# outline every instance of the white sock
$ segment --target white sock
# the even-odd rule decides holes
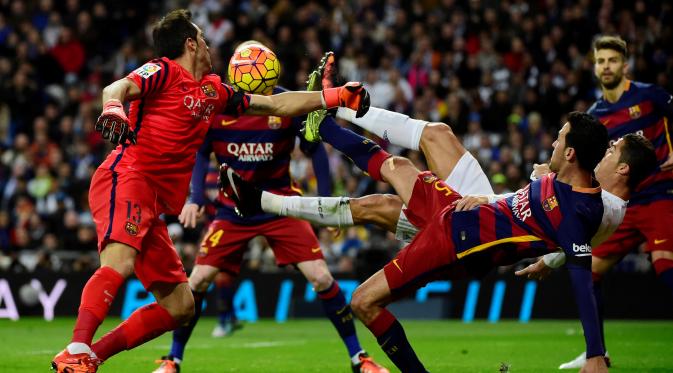
[[[173,361],[177,364],[181,364],[182,360],[176,357],[173,357]]]
[[[67,349],[70,354],[79,354],[84,353],[93,354],[92,350],[91,349],[87,344],[79,342],[73,342],[73,343],[68,344]]]
[[[360,350],[360,351],[355,354],[356,355],[351,356],[351,360],[354,365],[356,365],[360,363],[359,357],[361,353],[362,354],[365,353],[365,350]]]
[[[423,129],[429,122],[411,118],[407,115],[378,108],[370,107],[366,114],[362,117],[358,118],[355,117],[356,112],[352,109],[340,107],[337,111],[336,117],[340,119],[346,120],[366,130],[373,133],[395,145],[403,147],[407,149],[418,150]]]
[[[266,212],[273,213],[282,216],[291,216],[324,226],[334,226],[341,227],[353,225],[353,221],[348,197],[316,197],[282,196],[267,192],[262,192],[261,203],[262,209]]]

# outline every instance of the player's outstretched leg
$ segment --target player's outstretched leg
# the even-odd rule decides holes
[[[105,318],[120,286],[126,277],[133,273],[133,265],[137,252],[132,247],[119,243],[112,243],[107,245],[101,253],[101,266],[87,282],[83,290],[77,318],[70,344],[52,360],[52,369],[58,372],[78,371],[85,372],[95,372],[98,365],[102,364],[102,360],[91,351],[91,345],[94,334]]]
[[[401,199],[395,195],[387,194],[379,194],[369,195],[357,198],[341,197],[317,197],[283,196],[264,191],[261,197],[261,207],[265,212],[283,216],[290,216],[323,226],[331,226],[341,228],[357,225],[368,224],[374,224],[394,233],[402,205]]]
[[[392,300],[392,295],[383,270],[380,270],[356,289],[351,300],[351,306],[356,315],[375,336],[380,346],[394,364],[403,372],[426,372],[425,366],[421,363],[409,342],[402,326],[392,313],[385,308]]]
[[[194,299],[194,316],[190,318],[188,323],[176,328],[173,333],[173,337],[170,353],[155,362],[161,365],[152,373],[179,373],[186,346],[197,323],[200,318],[207,289],[210,284],[219,270],[215,267],[197,264],[194,268],[189,278],[189,288],[193,295]]]
[[[325,262],[323,259],[298,262],[297,267],[313,286],[321,302],[326,315],[330,320],[334,326],[348,351],[351,361],[351,365],[353,372],[388,373],[388,370],[378,364],[362,349],[356,333],[352,312],[343,292],[329,271]]]
[[[168,331],[175,329],[180,325],[187,322],[192,318],[194,310],[194,301],[187,283],[172,284],[168,283],[154,283],[150,289],[157,301],[134,311],[127,320],[98,340],[91,348],[100,359],[104,360],[124,350],[129,350],[155,338]]]

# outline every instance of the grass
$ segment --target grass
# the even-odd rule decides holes
[[[579,323],[575,321],[537,321],[526,324],[512,322],[464,324],[456,320],[438,321],[403,321],[406,331],[420,358],[431,372],[498,372],[502,362],[510,365],[509,372],[557,372],[558,364],[574,357],[583,350],[584,343]],[[293,320],[281,325],[267,319],[246,326],[232,337],[217,339],[210,338],[210,332],[215,324],[215,318],[204,318],[197,327],[187,349],[182,372],[349,372],[346,351],[328,321],[320,319]],[[608,321],[606,325],[607,344],[617,372],[673,372],[673,321]],[[0,372],[47,372],[50,360],[68,341],[74,322],[73,318],[59,318],[52,322],[46,322],[36,318],[24,318],[19,321],[0,320]],[[156,366],[152,361],[167,353],[172,335],[167,334],[140,347],[113,357],[100,368],[99,372],[151,372]],[[358,324],[358,334],[363,345],[376,359],[388,367],[393,367],[367,330]],[[120,320],[112,319],[105,322],[99,335],[113,327]]]

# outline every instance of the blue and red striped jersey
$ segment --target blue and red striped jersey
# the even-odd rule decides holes
[[[536,257],[562,248],[568,257],[591,257],[591,239],[598,229],[603,215],[603,207],[600,188],[575,188],[568,184],[557,181],[555,174],[549,174],[531,183],[508,198],[467,211],[454,212],[452,216],[451,229],[457,257],[461,258],[497,246],[498,250],[489,250],[491,260],[496,265],[512,264],[526,257]]]
[[[664,163],[673,149],[669,119],[673,117],[673,104],[671,95],[658,86],[634,81],[627,81],[627,88],[616,102],[610,103],[603,97],[596,101],[587,112],[596,117],[607,127],[610,140],[615,141],[626,134],[633,133],[642,135],[653,143],[659,164]],[[673,172],[663,172],[659,169],[640,184],[630,200],[630,204],[639,204],[648,203],[654,200],[668,198],[673,198]]]
[[[293,182],[290,172],[290,160],[298,137],[302,138],[300,131],[305,116],[292,118],[269,116],[255,116],[245,115],[239,116],[219,115],[214,118],[206,135],[206,139],[197,156],[197,165],[194,170],[190,200],[200,205],[205,205],[204,184],[209,156],[214,153],[218,163],[227,163],[243,178],[261,189],[282,195],[300,195],[303,191]],[[312,144],[300,139],[301,150],[313,158],[320,190],[330,194],[329,187],[325,188],[330,182],[327,158],[322,144]],[[240,224],[254,224],[277,218],[274,214],[264,214],[246,218],[239,217],[234,211],[234,202],[220,194],[216,202],[217,210],[216,219],[224,219]],[[283,88],[275,88],[274,93],[284,92]],[[206,167],[201,166],[205,162]]]

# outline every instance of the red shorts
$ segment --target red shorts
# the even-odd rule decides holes
[[[394,295],[400,295],[416,289],[431,281],[442,278],[452,278],[465,275],[464,270],[456,265],[456,256],[451,238],[451,221],[450,216],[454,209],[451,205],[454,201],[459,200],[462,196],[430,172],[426,171],[419,174],[415,183],[405,214],[411,223],[417,226],[420,230],[409,244],[390,262],[384,266],[384,271],[389,287]]]
[[[99,253],[111,242],[119,242],[135,248],[138,252],[135,262],[135,274],[147,290],[156,282],[175,283],[187,282],[187,278],[181,261],[168,234],[166,225],[159,217],[156,194],[144,177],[133,173],[118,173],[98,168],[93,176],[89,192],[89,203],[97,231]]]
[[[634,205],[628,207],[622,223],[608,240],[592,250],[592,255],[599,257],[604,257],[616,255],[624,256],[643,242],[646,242],[645,250],[649,252],[661,250],[668,251],[673,251],[673,230],[670,225],[673,221],[673,200],[660,200],[644,205]]]
[[[196,264],[213,266],[235,275],[239,274],[242,260],[248,241],[257,236],[264,236],[267,240],[273,251],[278,265],[285,265],[324,258],[317,238],[308,222],[288,217],[284,217],[264,223],[253,225],[243,225],[235,224],[226,220],[216,220],[210,226],[207,233],[202,242],[200,250],[196,259]]]

